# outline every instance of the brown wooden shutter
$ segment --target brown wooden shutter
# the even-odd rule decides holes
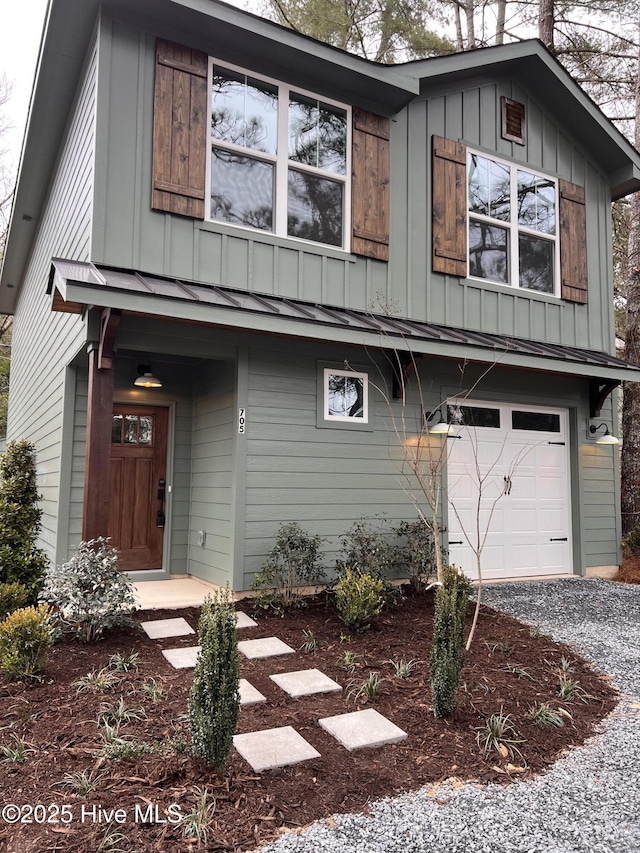
[[[355,108],[353,114],[352,187],[352,251],[356,254],[387,261],[389,257],[389,193],[390,171],[389,119]]]
[[[466,145],[434,135],[432,139],[433,151],[432,195],[433,207],[432,213],[433,265],[434,271],[462,277],[467,277],[467,223],[466,158]]]
[[[207,95],[208,57],[206,53],[157,39],[154,112],[152,208],[203,220],[205,199]]]
[[[561,297],[566,300],[586,304],[587,300],[586,225],[585,191],[583,187],[560,180],[559,185],[560,252],[561,282]]]

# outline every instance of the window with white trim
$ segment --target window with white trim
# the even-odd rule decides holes
[[[351,121],[350,108],[268,78],[256,77],[235,66],[210,60],[211,93],[209,218],[349,250],[350,171]]]
[[[514,164],[467,150],[468,223],[468,253],[470,277],[559,296],[559,261],[557,209],[558,189],[556,180]]]
[[[324,368],[324,419],[328,421],[367,423],[369,418],[368,403],[368,374],[353,371]]]

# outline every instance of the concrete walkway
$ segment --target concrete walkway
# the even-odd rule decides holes
[[[165,609],[177,609],[195,606],[199,607],[204,603],[205,597],[221,588],[192,576],[155,581],[142,581],[133,584],[138,608],[142,610]]]
[[[275,769],[322,757],[320,753],[291,726],[287,726],[234,735],[234,747],[255,773]],[[318,725],[334,737],[348,751],[365,748],[372,748],[401,742],[408,734],[372,708],[318,720]],[[343,691],[341,686],[316,668],[269,675],[270,680],[293,699],[301,699],[322,693]],[[239,641],[238,646],[241,655],[251,660],[263,660],[268,669],[270,658],[290,654],[296,651],[275,636]],[[150,638],[164,640],[196,634],[194,630],[183,617],[142,621],[141,627]],[[198,645],[162,649],[163,656],[174,669],[192,669],[196,666],[201,649]],[[245,678],[240,681],[240,706],[268,702],[268,698],[259,693]],[[237,611],[237,630],[258,626],[245,612]]]

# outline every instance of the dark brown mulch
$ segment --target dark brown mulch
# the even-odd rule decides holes
[[[632,584],[640,584],[640,557],[625,551],[622,564],[615,579],[620,582]]]
[[[242,674],[269,699],[265,705],[241,708],[239,732],[291,725],[321,753],[320,759],[260,775],[255,773],[233,752],[223,779],[187,754],[177,754],[167,745],[189,740],[188,725],[184,718],[192,672],[172,670],[161,654],[161,648],[195,644],[194,637],[152,641],[139,629],[117,630],[99,643],[90,646],[64,641],[52,649],[44,683],[31,686],[0,681],[0,744],[13,745],[13,735],[24,738],[32,752],[25,763],[0,762],[0,789],[4,803],[45,805],[35,822],[10,825],[0,822],[0,849],[11,853],[57,851],[96,851],[106,834],[118,831],[124,837],[115,846],[128,851],[188,851],[198,846],[185,837],[184,828],[168,822],[170,804],[177,804],[184,815],[192,811],[198,798],[194,786],[207,787],[215,804],[204,850],[248,850],[276,836],[337,812],[364,811],[373,799],[451,779],[505,782],[543,772],[569,746],[582,743],[617,701],[608,680],[599,676],[572,651],[544,637],[532,637],[530,629],[505,615],[483,608],[476,638],[464,666],[458,708],[450,719],[438,720],[433,716],[428,675],[433,606],[431,595],[409,596],[396,608],[385,612],[372,631],[349,635],[334,610],[320,597],[305,609],[288,613],[285,618],[260,618],[259,627],[241,632],[242,639],[275,635],[299,650],[308,631],[317,639],[318,651],[243,663]],[[318,726],[318,719],[364,707],[373,707],[407,732],[408,738],[398,745],[349,753]],[[146,719],[124,723],[119,734],[164,747],[164,752],[116,761],[100,757],[102,742],[97,720],[102,704],[115,704],[121,696],[130,708],[145,708]],[[346,687],[344,693],[291,700],[268,678],[270,674],[316,667]],[[115,652],[139,652],[139,671],[126,674],[117,688],[103,694],[77,693],[72,681],[105,664]],[[475,737],[488,715],[502,711],[510,715],[522,755],[483,754]],[[570,702],[558,699],[558,672],[563,655],[571,664],[585,696]],[[97,789],[86,797],[75,796],[61,783],[65,774],[84,770],[102,773]],[[537,701],[568,711],[563,728],[535,725],[527,711]],[[386,679],[377,698],[353,702],[348,687],[361,684],[371,671]],[[162,700],[156,703],[140,693],[140,683],[152,676],[165,688]],[[183,616],[196,628],[198,609],[140,614],[139,619]],[[407,680],[395,678],[391,660],[415,660],[415,667]],[[361,656],[353,673],[340,669],[337,663],[346,650]],[[63,803],[73,818],[69,823],[50,823]],[[113,808],[124,809],[124,823],[108,823]]]

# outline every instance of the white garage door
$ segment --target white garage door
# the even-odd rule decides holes
[[[473,579],[478,577],[475,551],[483,540],[481,563],[483,580],[565,574],[571,572],[571,549],[568,422],[566,410],[472,402],[457,405],[454,401],[448,406],[449,418],[454,426],[447,442],[447,482],[449,547],[449,562],[458,565]]]

